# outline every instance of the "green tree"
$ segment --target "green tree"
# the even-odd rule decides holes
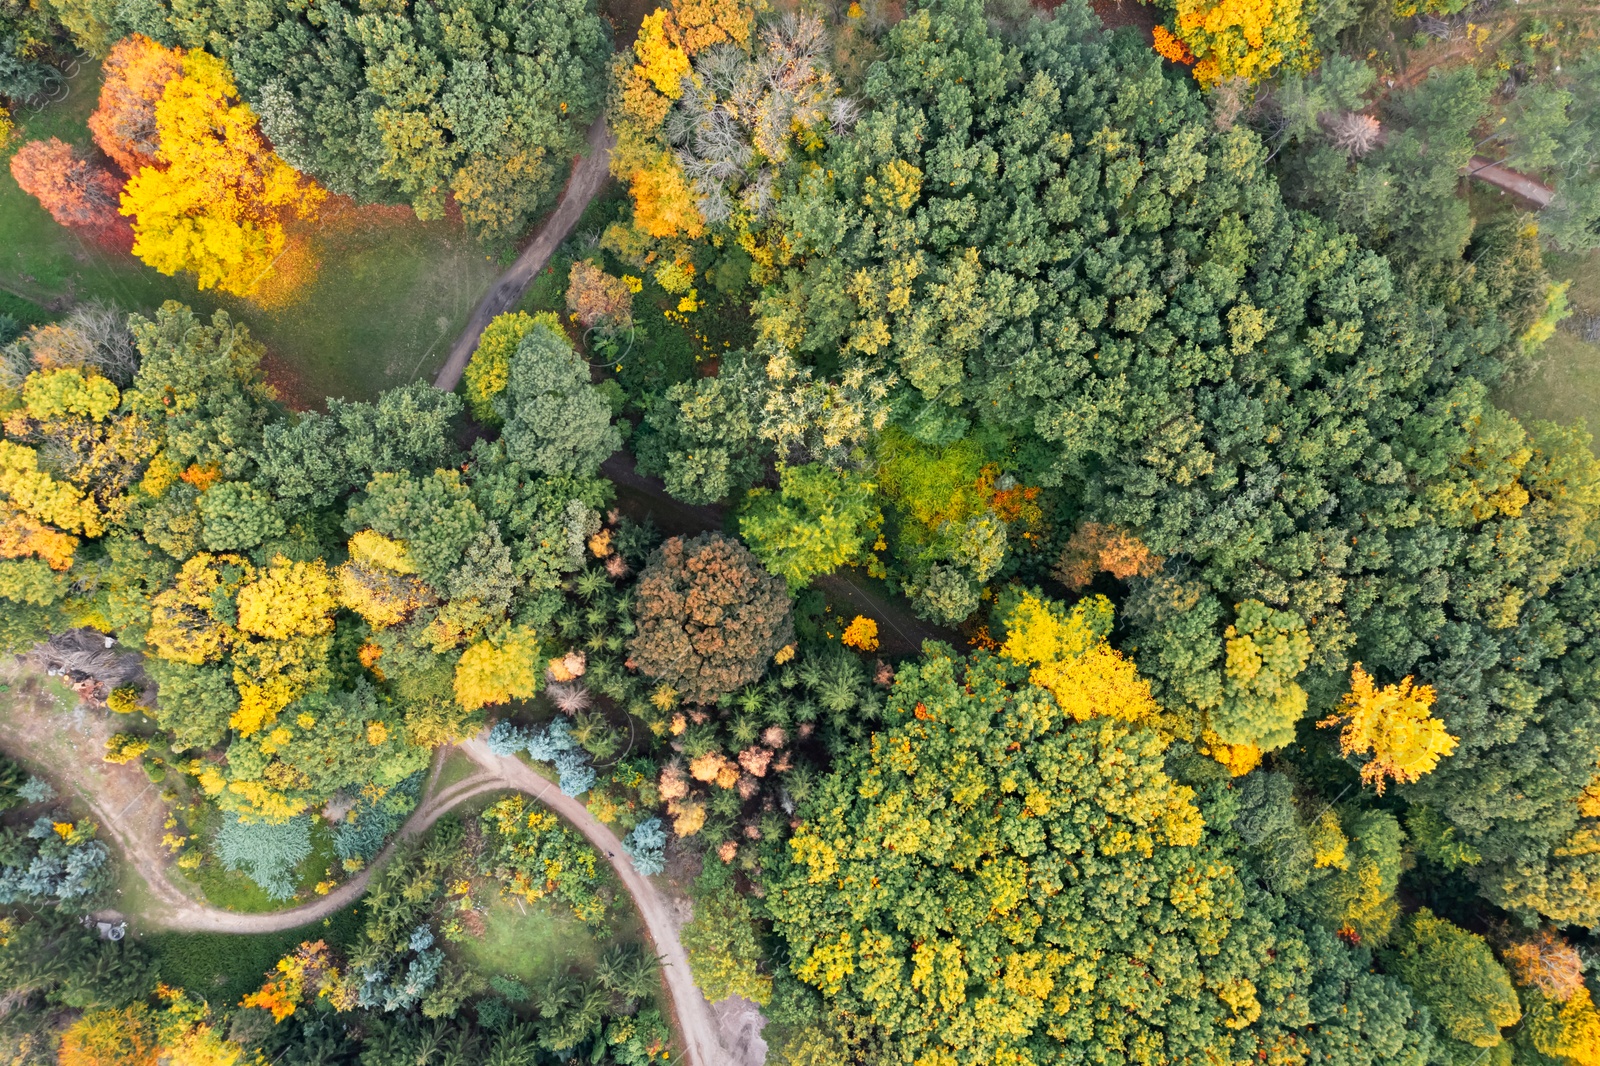
[[[1410,987],[1413,997],[1430,1008],[1434,1019],[1449,1040],[1475,1048],[1492,1048],[1502,1044],[1501,1030],[1517,1023],[1523,1012],[1511,978],[1482,937],[1462,929],[1422,908],[1404,920],[1393,951],[1384,955],[1385,968]],[[1470,1060],[1471,1053],[1455,1053],[1455,1061]]]
[[[803,588],[816,576],[871,559],[871,542],[884,520],[875,498],[875,485],[858,473],[836,471],[819,463],[780,469],[780,490],[754,489],[748,494],[739,518],[740,534],[766,569],[785,579],[792,593]]]
[[[538,322],[523,336],[511,358],[507,390],[493,401],[505,424],[502,436],[508,458],[542,475],[592,477],[602,462],[622,446],[620,432],[611,423],[611,409],[603,394],[590,383],[589,370],[564,333],[545,322]]]
[[[761,386],[760,368],[735,355],[723,358],[718,375],[674,384],[647,406],[643,425],[634,445],[640,473],[663,477],[668,494],[688,504],[710,504],[737,494],[759,479],[764,471],[766,450],[758,440],[756,404]]]
[[[694,916],[681,933],[696,984],[711,1002],[716,1002],[730,995],[740,995],[764,1007],[772,997],[772,977],[763,971],[763,954],[755,912],[749,899],[736,891],[731,872],[707,855],[707,869],[697,881],[694,897]]]
[[[246,482],[223,482],[206,491],[199,499],[199,509],[203,527],[202,540],[209,551],[233,551],[249,549],[281,535],[285,529],[285,524],[269,493]]]

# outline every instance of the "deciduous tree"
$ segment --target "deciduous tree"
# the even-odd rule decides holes
[[[19,187],[36,198],[58,223],[63,225],[93,227],[113,225],[118,219],[116,207],[121,184],[102,167],[87,159],[70,145],[53,137],[45,141],[29,141],[11,157],[10,170]]]
[[[653,553],[636,586],[635,610],[638,630],[628,648],[641,673],[668,682],[688,701],[708,703],[760,678],[774,655],[794,640],[789,600],[783,580],[765,571],[753,555],[737,542],[714,533],[691,538],[672,537]]]

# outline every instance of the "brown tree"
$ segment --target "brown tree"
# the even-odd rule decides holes
[[[182,50],[170,50],[143,36],[134,35],[117,42],[103,66],[103,82],[97,108],[87,121],[97,145],[129,176],[136,175],[141,168],[157,166],[158,137],[155,110],[167,84],[182,73]]]
[[[630,647],[633,664],[646,675],[668,682],[686,701],[708,703],[759,678],[773,657],[794,640],[790,603],[783,580],[767,572],[750,552],[734,540],[717,534],[706,534],[690,539],[679,537],[668,540],[652,555],[637,584],[635,601],[638,631]]]
[[[118,224],[121,220],[117,210],[121,182],[103,166],[88,159],[71,145],[52,137],[44,141],[31,141],[23,145],[10,160],[10,171],[21,189],[36,198],[58,223],[69,226],[105,226]]]
[[[1163,560],[1151,554],[1146,546],[1132,533],[1115,526],[1092,522],[1086,522],[1076,530],[1064,548],[1052,573],[1068,587],[1076,590],[1087,586],[1098,572],[1107,571],[1119,579],[1151,575],[1160,570]]]
[[[626,280],[609,274],[591,262],[580,260],[572,265],[566,299],[568,308],[585,328],[600,328],[607,331],[628,329],[632,322],[631,314],[632,294]]]

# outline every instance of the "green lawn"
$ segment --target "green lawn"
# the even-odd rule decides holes
[[[438,795],[453,785],[468,778],[479,769],[478,765],[469,757],[458,750],[452,750],[447,757],[434,786],[433,794]]]
[[[321,267],[316,280],[292,306],[267,312],[239,299],[196,290],[192,276],[165,277],[127,254],[102,247],[61,226],[15,184],[7,166],[0,166],[0,293],[6,293],[0,309],[26,322],[57,314],[77,301],[102,297],[130,310],[147,310],[175,298],[207,314],[220,306],[248,324],[269,349],[268,370],[288,401],[302,405],[317,404],[325,394],[357,399],[432,372],[442,363],[455,335],[502,266],[456,222],[419,223],[406,208],[330,209],[318,229]],[[0,157],[5,165],[23,141],[53,136],[87,147],[91,142],[85,123],[98,94],[98,66],[86,63],[66,99],[36,115],[19,115],[19,129]]]
[[[159,963],[161,980],[185,989],[208,1000],[215,1007],[225,1011],[237,1005],[242,996],[260,987],[266,974],[273,969],[277,961],[303,941],[325,940],[334,948],[350,944],[360,931],[359,903],[321,921],[279,933],[246,936],[202,933],[160,933],[143,936],[140,940],[154,951]]]
[[[1497,393],[1496,401],[1522,419],[1548,419],[1564,424],[1584,419],[1592,432],[1600,432],[1600,345],[1584,341],[1572,331],[1562,327],[1543,347],[1537,368],[1523,380]],[[1579,256],[1546,252],[1545,264],[1553,277],[1572,280],[1567,296],[1576,315],[1600,315],[1600,252]]]
[[[468,937],[450,948],[466,963],[485,977],[495,976],[513,977],[533,989],[557,973],[573,968],[587,976],[609,942],[596,936],[562,904],[548,899],[533,904],[518,900],[497,899],[491,904],[485,917],[486,931],[482,938]],[[618,915],[618,926],[630,916]],[[619,903],[624,910],[629,906],[625,898]]]

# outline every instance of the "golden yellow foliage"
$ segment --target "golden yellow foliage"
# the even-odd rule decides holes
[[[104,761],[114,764],[127,764],[143,756],[150,746],[148,739],[131,733],[118,733],[107,739],[105,747]]]
[[[1109,619],[1110,604],[1102,596],[1078,602],[1070,611],[1063,611],[1059,605],[1028,592],[1006,618],[1006,637],[999,654],[1016,662],[1033,665],[1029,681],[1053,694],[1059,707],[1078,722],[1097,716],[1132,722],[1150,722],[1158,712],[1147,681],[1140,677],[1134,664],[1106,642],[1103,627],[1097,627],[1095,618]]]
[[[419,607],[435,599],[427,585],[413,576],[415,569],[404,543],[369,530],[355,533],[348,544],[350,559],[339,567],[337,574],[339,603],[359,615],[375,629],[382,629],[403,622]]]
[[[1201,740],[1197,747],[1201,754],[1209,756],[1228,770],[1231,776],[1237,777],[1245,775],[1261,764],[1262,752],[1258,747],[1248,744],[1230,744],[1224,741],[1213,732],[1207,730],[1202,733]]]
[[[266,571],[240,590],[237,603],[239,630],[276,641],[296,636],[312,636],[331,631],[333,623],[331,615],[338,605],[334,592],[334,584],[324,562],[320,559],[309,563],[289,560],[279,555]]]
[[[537,693],[540,677],[539,641],[534,629],[517,625],[498,640],[483,640],[467,648],[456,666],[454,692],[457,702],[468,711],[514,699],[529,699]]]
[[[22,513],[71,533],[80,533],[89,537],[98,537],[104,532],[103,519],[98,506],[75,486],[55,479],[48,473],[39,470],[35,449],[0,439],[0,492]]]
[[[669,238],[681,235],[693,239],[703,236],[705,224],[696,204],[692,190],[681,169],[671,155],[663,151],[655,153],[650,164],[634,171],[629,177],[631,198],[634,204],[634,225],[654,238]]]
[[[183,55],[182,76],[168,82],[154,112],[162,169],[144,167],[130,180],[123,194],[121,212],[134,218],[134,255],[168,275],[184,270],[196,273],[198,286],[275,302],[294,288],[312,268],[309,250],[302,240],[291,243],[284,221],[314,218],[327,193],[278,158],[259,131],[255,114],[239,100],[233,78],[221,60],[199,50]]]
[[[197,665],[220,658],[237,639],[236,630],[215,615],[215,605],[233,596],[240,585],[253,577],[254,571],[248,562],[236,555],[200,553],[186,561],[174,580],[173,586],[157,595],[153,601],[151,624],[147,639],[162,658]]]
[[[107,378],[73,368],[31,372],[24,382],[22,395],[29,417],[44,421],[73,416],[86,417],[93,421],[102,421],[117,408],[122,394]]]
[[[875,620],[857,615],[844,630],[841,639],[844,644],[865,652],[875,651],[879,648],[878,627]]]
[[[1255,83],[1286,62],[1300,68],[1311,53],[1309,28],[1302,0],[1177,0],[1175,33],[1196,60],[1192,73],[1201,86],[1208,88],[1221,81],[1239,76]]]
[[[1565,1002],[1529,990],[1523,993],[1525,1011],[1523,1024],[1529,1040],[1538,1051],[1551,1058],[1578,1066],[1600,1066],[1600,1012],[1596,1011],[1590,992],[1581,983]]]
[[[1377,687],[1359,662],[1352,669],[1351,691],[1344,697],[1339,712],[1317,723],[1320,727],[1343,726],[1340,738],[1341,750],[1346,756],[1372,754],[1372,758],[1361,768],[1362,781],[1373,784],[1381,796],[1388,777],[1400,783],[1414,782],[1437,766],[1439,759],[1454,752],[1458,740],[1445,731],[1444,723],[1428,713],[1436,697],[1432,686],[1414,686],[1409,675],[1398,684]]]
[[[637,69],[641,75],[649,80],[658,91],[670,99],[677,99],[682,93],[681,80],[691,74],[690,57],[669,39],[666,26],[670,14],[664,9],[658,9],[644,17],[633,48],[638,59]]]
[[[119,1010],[95,1010],[85,1013],[63,1032],[57,1058],[59,1066],[154,1066],[160,1049],[148,1007],[138,1004]]]
[[[52,528],[0,502],[0,558],[14,559],[35,556],[46,562],[53,571],[64,572],[70,568],[79,539]]]

